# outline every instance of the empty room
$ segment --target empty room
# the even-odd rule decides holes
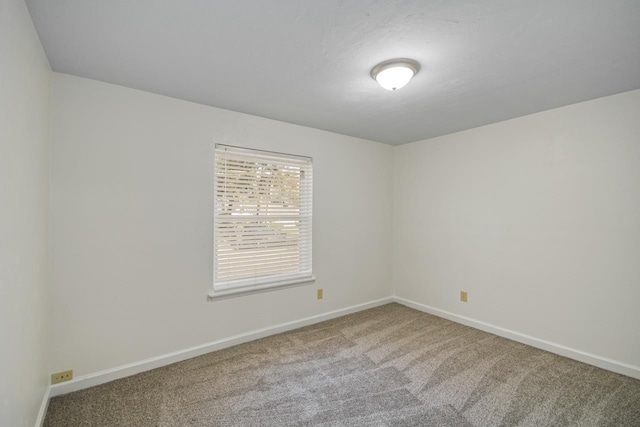
[[[0,0],[0,364],[0,427],[114,426],[640,426],[640,0],[322,0],[109,0]]]

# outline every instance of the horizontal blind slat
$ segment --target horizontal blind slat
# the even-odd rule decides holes
[[[250,268],[239,269],[231,270],[222,270],[218,272],[219,275],[227,277],[227,278],[235,276],[250,276],[255,275],[259,272],[267,272],[286,271],[290,272],[291,268],[294,268],[296,270],[300,270],[300,266],[299,263],[287,263],[283,264],[271,264],[257,265]]]
[[[286,257],[275,259],[246,260],[234,262],[225,262],[218,266],[220,272],[242,271],[253,270],[268,266],[285,265],[299,265],[300,263],[299,259],[295,256]]]
[[[226,244],[217,249],[218,254],[222,250],[230,250],[238,252],[247,249],[251,249],[256,250],[256,248],[265,249],[288,248],[296,247],[302,250],[307,250],[311,247],[310,243],[301,244],[295,243],[278,242],[266,243],[261,244],[257,245],[253,242],[243,244]]]
[[[217,257],[249,257],[255,255],[267,254],[271,254],[275,256],[280,253],[284,253],[293,249],[289,248],[267,248],[263,249],[255,248],[250,248],[239,251],[241,250],[229,249],[216,249],[215,252]]]
[[[310,158],[292,157],[287,155],[283,156],[278,156],[277,154],[265,153],[261,153],[257,151],[253,151],[249,153],[245,153],[232,150],[225,148],[216,148],[215,152],[218,160],[232,160],[242,162],[252,162],[272,164],[279,164],[293,167],[310,168],[312,164]]]

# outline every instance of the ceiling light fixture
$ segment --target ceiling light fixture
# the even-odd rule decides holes
[[[371,72],[371,76],[385,89],[394,91],[403,87],[409,82],[420,69],[419,63],[414,60],[408,59],[391,59],[383,62],[375,66]]]

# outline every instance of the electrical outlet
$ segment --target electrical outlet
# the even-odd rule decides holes
[[[465,291],[460,291],[460,301],[465,302],[467,302],[467,292]]]
[[[55,384],[68,381],[72,379],[73,377],[73,370],[69,370],[67,371],[55,373],[51,375],[51,385]]]
[[[318,289],[317,290],[317,298],[318,300],[323,299],[323,290],[324,289],[320,288]]]

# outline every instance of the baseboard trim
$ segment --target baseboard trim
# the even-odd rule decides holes
[[[44,422],[48,407],[50,399],[51,390],[51,386],[47,386],[43,398],[38,414],[37,419],[36,417],[35,427],[42,427]]]
[[[421,311],[500,336],[566,357],[633,378],[640,379],[640,367],[600,356],[541,339],[507,329],[484,322],[436,308],[419,303],[401,297],[393,296],[393,301],[414,309]]]
[[[340,309],[298,320],[260,329],[201,345],[170,353],[90,374],[78,377],[70,381],[50,386],[50,398],[71,392],[81,390],[115,380],[188,359],[214,351],[219,350],[261,338],[306,326],[393,302],[393,297],[385,298]]]
[[[46,390],[35,427],[41,426],[44,421],[50,397],[53,397],[91,387],[195,357],[214,351],[306,326],[393,302],[440,317],[538,348],[598,367],[634,378],[640,379],[640,367],[578,350],[460,315],[412,301],[401,297],[393,296],[344,308],[313,316],[260,329],[178,351],[86,375],[77,377],[71,381],[50,386]]]

